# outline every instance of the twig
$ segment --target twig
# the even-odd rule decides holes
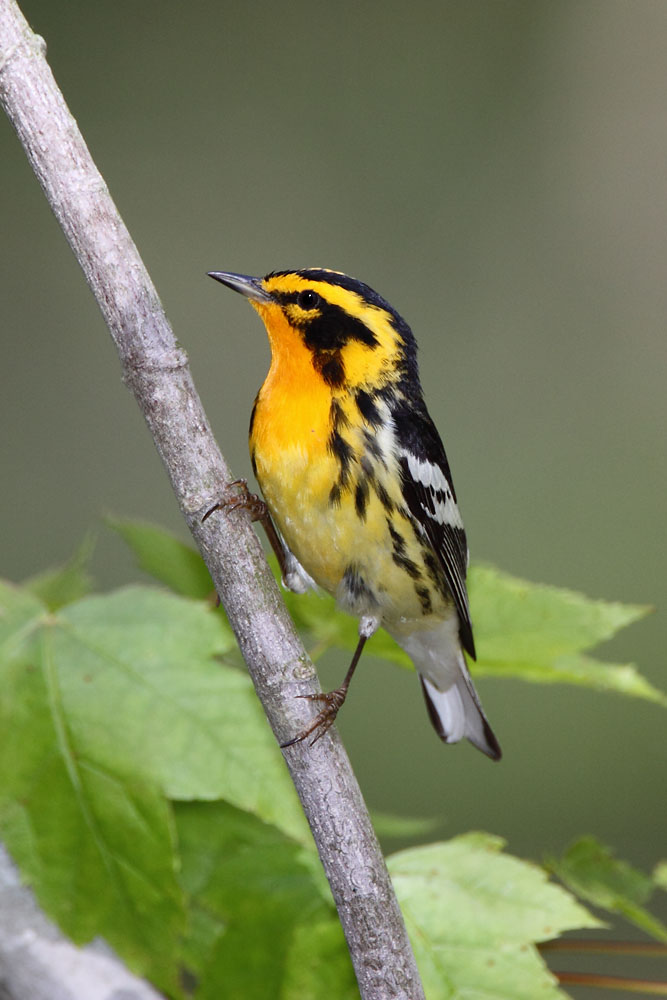
[[[580,972],[559,972],[554,974],[561,985],[575,985],[608,990],[622,990],[626,992],[640,993],[645,995],[662,996],[667,996],[667,982],[660,982],[626,977]]]
[[[541,943],[537,946],[540,952],[567,952],[594,953],[618,955],[629,955],[647,957],[667,957],[667,945],[657,942],[645,942],[595,939],[581,939],[563,938]]]
[[[169,476],[183,514],[206,563],[229,618],[273,731],[281,743],[308,723],[310,703],[294,696],[318,691],[315,674],[287,614],[251,526],[242,515],[212,517],[202,525],[202,515],[219,499],[225,483],[232,478],[216,445],[190,375],[185,355],[176,342],[152,283],[46,63],[44,42],[32,32],[14,0],[0,0],[0,97],[56,217],[81,266],[116,344],[125,380],[137,399]],[[402,917],[357,783],[337,734],[333,733],[311,748],[303,745],[286,751],[285,759],[312,830],[345,933],[363,1000],[421,1000],[423,992]]]

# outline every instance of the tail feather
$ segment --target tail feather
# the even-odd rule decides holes
[[[465,738],[493,760],[499,760],[502,755],[500,746],[486,718],[466,665],[459,638],[456,617],[452,617],[432,628],[414,631],[404,635],[398,630],[391,632],[396,640],[412,659],[419,674],[430,719],[440,738],[447,743],[455,743]]]
[[[427,679],[420,675],[421,683],[430,720],[441,739],[447,743],[454,743],[466,738],[474,745],[493,760],[499,760],[502,755],[500,746],[482,709],[471,682],[467,683],[464,676],[446,691],[440,691]]]

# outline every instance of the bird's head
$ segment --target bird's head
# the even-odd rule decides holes
[[[416,348],[411,329],[392,307],[366,284],[339,272],[319,268],[272,272],[262,279],[228,272],[209,272],[210,276],[247,297],[264,322],[270,342],[274,367],[297,367],[313,370],[332,392],[347,391],[366,386],[376,387],[399,380],[409,370],[416,372]]]

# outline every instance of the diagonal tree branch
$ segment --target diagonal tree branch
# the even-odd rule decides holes
[[[306,725],[311,708],[295,695],[316,692],[317,678],[287,614],[251,526],[243,515],[215,515],[202,524],[202,514],[217,501],[225,484],[232,478],[215,442],[191,378],[185,354],[177,344],[154,287],[57,86],[45,58],[45,42],[31,30],[14,0],[0,0],[0,98],[34,171],[97,300],[118,350],[126,384],[131,388],[144,415],[186,521],[210,571],[274,733],[281,742]],[[299,746],[285,751],[285,759],[312,830],[346,936],[363,1000],[421,1000],[423,992],[398,904],[357,783],[339,738],[333,731],[313,747]]]

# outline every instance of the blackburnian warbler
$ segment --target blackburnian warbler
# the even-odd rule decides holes
[[[343,701],[365,641],[382,625],[412,659],[419,674],[431,722],[447,744],[466,738],[494,760],[502,753],[483,712],[464,660],[463,650],[476,657],[465,581],[468,557],[466,538],[443,445],[424,403],[418,372],[416,342],[409,326],[387,302],[365,284],[336,271],[317,269],[272,272],[263,279],[225,272],[210,272],[210,276],[247,297],[265,324],[273,354],[269,372],[257,396],[250,421],[250,451],[253,470],[281,537],[277,537],[265,510],[253,507],[253,515],[264,520],[280,559],[284,585],[300,593],[315,583],[335,597],[340,608],[359,618],[359,643],[342,686],[318,697],[324,704],[310,727],[285,745],[289,746],[315,733],[315,740],[330,727]]]

